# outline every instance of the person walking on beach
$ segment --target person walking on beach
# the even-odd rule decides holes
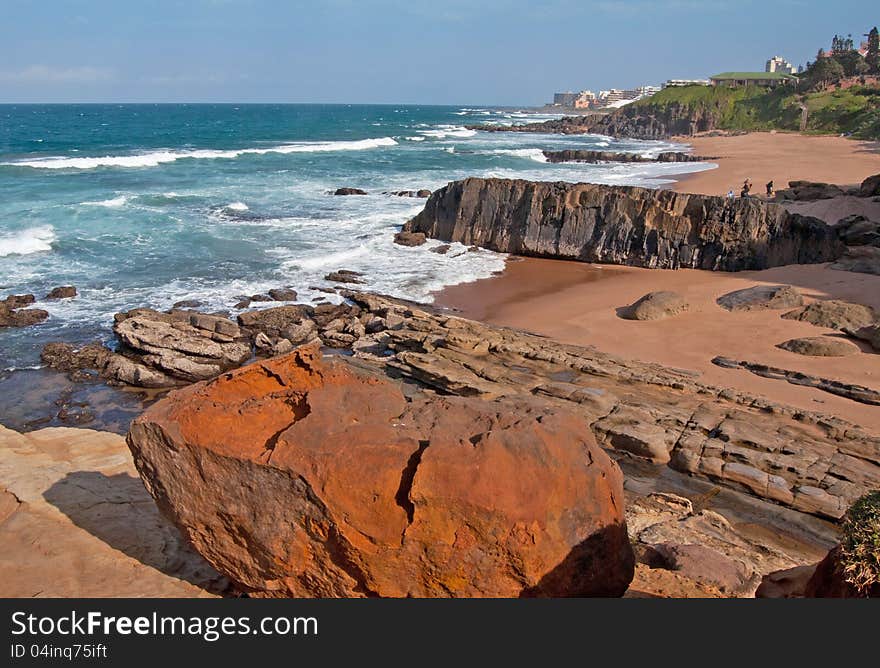
[[[774,195],[774,184],[772,180],[766,184],[766,195],[768,199],[772,198]]]

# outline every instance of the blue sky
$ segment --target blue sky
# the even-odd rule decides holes
[[[834,33],[861,35],[880,20],[877,1],[753,0],[531,0],[488,0],[468,2],[461,0],[330,0],[311,2],[272,0],[2,0],[0,19],[0,102],[139,101],[331,102],[537,105],[550,99],[554,91],[587,88],[598,89],[660,83],[668,78],[699,78],[722,71],[763,69],[765,59],[777,53],[798,64],[812,58],[820,45],[827,47]]]

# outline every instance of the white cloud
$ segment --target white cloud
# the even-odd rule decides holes
[[[34,64],[15,71],[0,71],[0,81],[11,83],[94,83],[114,80],[114,72],[110,69],[85,66],[75,67],[56,67],[40,64]]]

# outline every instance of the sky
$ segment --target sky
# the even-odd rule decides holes
[[[296,0],[0,0],[0,102],[282,102],[537,105],[551,100],[554,91],[618,88],[661,83],[669,78],[702,78],[726,70],[763,70],[765,60],[778,54],[797,64],[813,59],[820,45],[827,49],[835,32],[859,37],[880,21],[880,3],[860,0],[628,0],[330,0],[307,2]]]

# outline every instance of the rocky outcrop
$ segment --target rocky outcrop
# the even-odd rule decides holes
[[[0,573],[0,596],[18,598],[201,597],[226,593],[229,583],[196,553],[169,521],[162,517],[138,476],[122,436],[85,429],[49,428],[22,434],[0,426]]]
[[[849,335],[866,342],[876,351],[880,353],[880,323],[878,323],[863,327],[843,330]]]
[[[686,300],[680,294],[670,291],[658,291],[646,294],[630,306],[620,309],[619,315],[625,319],[636,320],[657,320],[677,315],[687,310],[689,306]]]
[[[374,330],[351,345],[356,357],[403,377],[448,394],[488,398],[536,395],[572,408],[589,423],[600,444],[614,453],[667,464],[672,468],[812,514],[838,519],[852,501],[865,491],[880,484],[880,439],[855,426],[830,416],[769,402],[761,397],[701,382],[693,373],[615,357],[590,348],[564,345],[517,331],[496,328],[371,295],[349,292],[345,294],[360,307],[360,319],[375,317],[380,321]]]
[[[476,402],[419,391],[342,357],[323,359],[316,347],[307,347],[177,392],[155,405],[133,423],[127,440],[139,471],[158,504],[209,562],[247,591],[260,596],[506,597],[525,596],[622,596],[633,576],[633,556],[623,517],[622,476],[578,415],[534,397]]]
[[[772,310],[787,309],[803,305],[803,296],[793,288],[787,285],[768,286],[759,285],[753,287],[739,290],[723,295],[716,300],[717,304],[726,310],[734,312],[741,311]]]
[[[49,315],[44,309],[24,308],[36,302],[33,294],[26,295],[12,295],[3,300],[0,300],[0,328],[7,327],[24,327],[40,323],[47,319]]]
[[[405,225],[404,231],[425,233],[428,237],[516,254],[656,268],[686,267],[730,271],[760,269],[787,264],[826,262],[838,258],[844,251],[832,228],[817,219],[788,213],[782,207],[749,198],[736,199],[676,193],[672,191],[587,184],[532,182],[521,180],[471,178],[449,184],[430,196],[423,211]]]
[[[336,189],[333,194],[337,196],[364,195],[369,194],[364,190],[360,189],[351,187],[343,187]]]
[[[392,191],[382,194],[387,194],[396,196],[400,197],[421,198],[428,198],[431,194],[431,190],[427,189],[421,189],[417,190],[410,190]]]
[[[688,105],[673,103],[664,106],[632,104],[609,113],[565,117],[538,123],[532,123],[510,126],[474,125],[469,128],[486,131],[570,134],[584,134],[589,133],[649,140],[663,139],[673,136],[690,136],[700,133],[716,130],[721,120],[721,113],[709,107],[692,108]]]
[[[715,159],[698,156],[682,152],[662,152],[654,156],[646,156],[636,153],[566,149],[558,151],[542,151],[545,157],[549,163],[580,162],[592,163],[603,162],[640,163],[657,163],[702,162]]]
[[[807,322],[819,327],[840,330],[854,330],[878,323],[878,315],[871,307],[837,300],[817,300],[802,308],[785,313],[781,317],[785,319]]]
[[[341,269],[325,275],[325,280],[338,283],[361,284],[365,282],[360,278],[364,275],[360,272],[351,270]]]
[[[819,336],[793,339],[780,343],[778,347],[784,350],[806,356],[837,357],[849,356],[861,352],[858,347],[845,339]]]

